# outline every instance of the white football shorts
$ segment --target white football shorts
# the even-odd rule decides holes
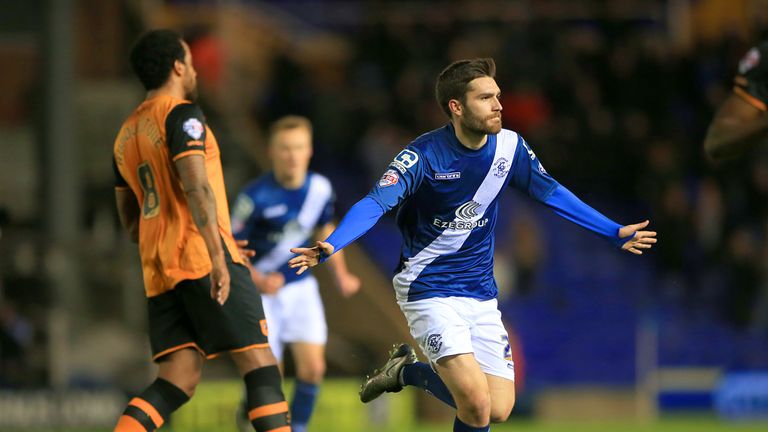
[[[322,302],[317,281],[313,276],[308,276],[302,279],[285,285],[274,295],[262,295],[262,302],[267,322],[269,344],[278,361],[282,361],[284,345],[299,342],[325,345],[327,341],[327,326]]]
[[[429,360],[433,364],[443,357],[459,354],[474,353],[475,358],[484,373],[508,379],[514,381],[515,376],[513,359],[507,332],[501,320],[501,316],[496,299],[484,301],[465,297],[448,297],[446,298],[431,298],[409,302],[398,302],[407,320],[411,334]]]

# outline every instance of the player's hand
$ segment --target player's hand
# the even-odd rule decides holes
[[[248,240],[236,240],[236,244],[239,252],[243,259],[247,261],[256,255],[256,251],[252,249],[247,248]]]
[[[657,241],[655,231],[640,231],[649,225],[649,221],[647,220],[643,222],[635,224],[623,226],[618,233],[620,238],[626,238],[635,235],[632,239],[623,244],[622,249],[637,255],[642,255],[644,249],[650,249]]]
[[[221,305],[225,303],[229,295],[230,289],[230,275],[225,262],[223,258],[222,259],[215,261],[210,275],[211,283],[211,297]]]
[[[335,249],[330,243],[317,241],[315,247],[309,248],[293,248],[289,251],[299,255],[289,260],[288,264],[290,268],[298,268],[297,274],[301,274],[308,269],[315,266],[319,263],[321,251],[327,255],[331,255]]]
[[[285,283],[285,279],[283,274],[279,272],[272,272],[267,274],[262,278],[261,283],[258,287],[261,293],[271,295],[276,294],[279,289],[283,287]]]
[[[351,273],[347,272],[343,274],[338,276],[336,281],[338,286],[339,290],[343,297],[347,298],[355,294],[359,291],[361,283],[359,278]]]

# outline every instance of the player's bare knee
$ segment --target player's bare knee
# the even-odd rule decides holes
[[[303,365],[297,369],[297,378],[302,381],[316,384],[322,381],[326,371],[326,366],[324,361],[314,361]]]
[[[491,423],[501,423],[506,422],[511,414],[513,407],[511,404],[510,406],[501,408],[497,408],[491,411],[490,419]]]
[[[254,369],[269,366],[277,365],[277,361],[269,347],[263,348],[255,348],[240,352],[232,353],[231,356],[242,376],[243,375]]]
[[[463,421],[479,425],[486,425],[490,422],[491,406],[489,395],[478,392],[473,395],[467,395],[457,400],[457,408]]]

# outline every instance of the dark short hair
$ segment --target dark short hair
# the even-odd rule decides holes
[[[448,103],[453,99],[459,100],[463,103],[466,103],[466,94],[468,83],[477,78],[484,77],[488,77],[495,78],[496,70],[495,61],[491,58],[476,58],[456,61],[447,66],[439,75],[437,79],[435,90],[437,102],[450,119],[451,113]]]
[[[313,130],[311,121],[306,117],[295,115],[289,115],[282,117],[271,124],[269,131],[269,143],[271,144],[278,133],[284,130],[290,130],[300,128],[306,129],[311,135]]]
[[[184,62],[185,58],[185,53],[182,43],[182,38],[180,34],[174,31],[166,29],[161,29],[148,32],[141,36],[134,45],[130,54],[130,62],[133,70],[147,91],[157,89],[166,83],[176,60]]]

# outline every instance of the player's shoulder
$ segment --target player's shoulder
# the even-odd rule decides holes
[[[502,128],[500,132],[496,136],[497,145],[517,147],[523,139],[521,135],[517,132],[512,130]]]
[[[310,187],[314,188],[316,192],[324,193],[329,195],[329,196],[333,194],[333,189],[331,181],[325,176],[319,173],[313,171],[309,171],[307,176],[309,183]]]
[[[427,155],[441,148],[439,144],[446,139],[447,127],[448,126],[440,128],[424,133],[416,138],[408,145],[407,149],[414,150],[423,155]]]
[[[272,176],[272,172],[261,175],[253,179],[244,185],[241,189],[241,194],[246,195],[254,199],[265,192],[274,189],[274,183]]]

